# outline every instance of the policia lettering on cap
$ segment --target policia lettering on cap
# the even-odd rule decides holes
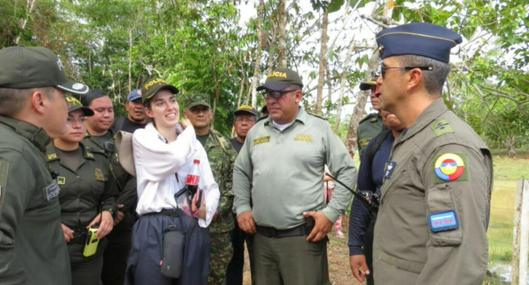
[[[394,144],[386,169],[381,194],[381,200],[374,233],[374,272],[375,284],[481,284],[487,270],[487,243],[486,232],[488,225],[492,179],[492,164],[490,152],[485,144],[472,128],[445,107],[441,97],[443,85],[449,72],[450,49],[462,41],[461,36],[451,30],[427,23],[414,23],[385,29],[376,36],[381,52],[382,64],[377,82],[381,88],[381,108],[395,114],[406,128]]]
[[[71,284],[71,276],[68,252],[61,227],[59,196],[59,187],[56,182],[57,175],[49,172],[45,159],[45,150],[51,136],[63,135],[67,130],[67,105],[65,99],[65,92],[81,95],[88,93],[88,86],[73,82],[66,77],[63,66],[58,57],[49,50],[42,47],[9,47],[0,49],[0,239],[0,284],[48,284],[67,285]]]

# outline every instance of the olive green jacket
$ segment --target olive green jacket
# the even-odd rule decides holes
[[[409,129],[405,130],[395,142],[389,162],[386,167],[385,177],[381,192],[381,202],[376,222],[374,236],[374,277],[377,284],[481,284],[487,269],[487,239],[486,232],[488,224],[492,183],[492,162],[490,152],[482,140],[467,124],[446,108],[440,98],[430,105]],[[438,226],[451,226],[443,230]],[[448,218],[439,220],[441,216]]]
[[[234,228],[233,205],[234,196],[232,188],[232,178],[233,165],[237,154],[228,139],[227,139],[218,132],[212,129],[211,129],[204,146],[213,174],[215,181],[219,184],[220,199],[217,213],[209,227],[209,231],[215,233],[223,233],[231,231]]]
[[[0,284],[34,284],[57,285],[70,285],[71,281],[70,264],[66,245],[60,223],[59,189],[48,170],[44,154],[46,144],[50,141],[44,130],[33,125],[0,115]]]
[[[61,158],[58,154],[54,145],[50,144],[47,149],[47,155],[49,167],[57,176],[56,180],[61,189],[59,197],[61,208],[61,222],[74,230],[79,229],[83,229],[102,211],[108,211],[112,213],[115,211],[115,197],[117,193],[114,181],[110,171],[109,163],[105,156],[97,153],[91,153],[81,144],[83,160],[80,166],[76,169],[71,169],[61,162]]]

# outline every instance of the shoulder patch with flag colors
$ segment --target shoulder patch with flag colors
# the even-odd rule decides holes
[[[441,155],[435,160],[434,169],[436,176],[444,182],[448,182],[457,180],[465,171],[465,164],[463,158],[457,154],[451,153],[446,153]]]

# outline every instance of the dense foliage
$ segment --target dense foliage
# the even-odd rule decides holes
[[[528,75],[529,49],[529,4],[524,0],[494,1],[446,0],[420,1],[392,0],[387,1],[339,0],[286,1],[282,0],[254,1],[253,5],[247,1],[206,0],[106,0],[0,0],[0,47],[18,44],[29,46],[43,45],[59,53],[69,73],[93,87],[105,90],[117,104],[122,103],[128,92],[152,77],[161,77],[176,85],[181,91],[183,105],[189,93],[198,92],[209,94],[215,110],[215,127],[228,135],[231,128],[231,113],[239,103],[263,104],[262,97],[251,98],[254,73],[260,82],[268,70],[279,65],[285,53],[287,66],[302,71],[305,84],[305,107],[323,111],[323,115],[330,118],[343,136],[345,127],[339,123],[346,117],[340,110],[350,110],[359,100],[358,83],[368,75],[375,45],[374,34],[384,26],[417,21],[426,21],[449,27],[461,33],[466,41],[454,50],[453,71],[446,89],[445,100],[452,109],[467,120],[492,146],[514,150],[529,144],[529,79]],[[325,72],[319,67],[322,20],[323,13],[328,13],[328,39]],[[262,5],[256,15],[247,16],[249,5],[255,13],[259,1]],[[318,88],[324,96],[317,107],[315,95]],[[280,10],[281,3],[286,3],[285,11]],[[361,105],[357,112],[365,112]],[[258,75],[254,68],[258,62]],[[325,80],[318,80],[322,73]],[[368,33],[368,38],[359,35]],[[281,27],[284,18],[287,22]]]

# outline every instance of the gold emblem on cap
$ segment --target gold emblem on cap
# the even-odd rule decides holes
[[[267,76],[269,77],[267,78],[285,78],[285,79],[287,78],[287,74],[284,72],[275,71],[273,72]]]
[[[165,81],[161,79],[155,79],[157,80],[153,80],[148,82],[144,85],[144,89],[148,90],[149,89],[153,87],[155,85],[163,84],[167,84],[166,81]]]
[[[74,97],[72,96],[66,96],[66,102],[70,105],[82,105],[80,101]]]

